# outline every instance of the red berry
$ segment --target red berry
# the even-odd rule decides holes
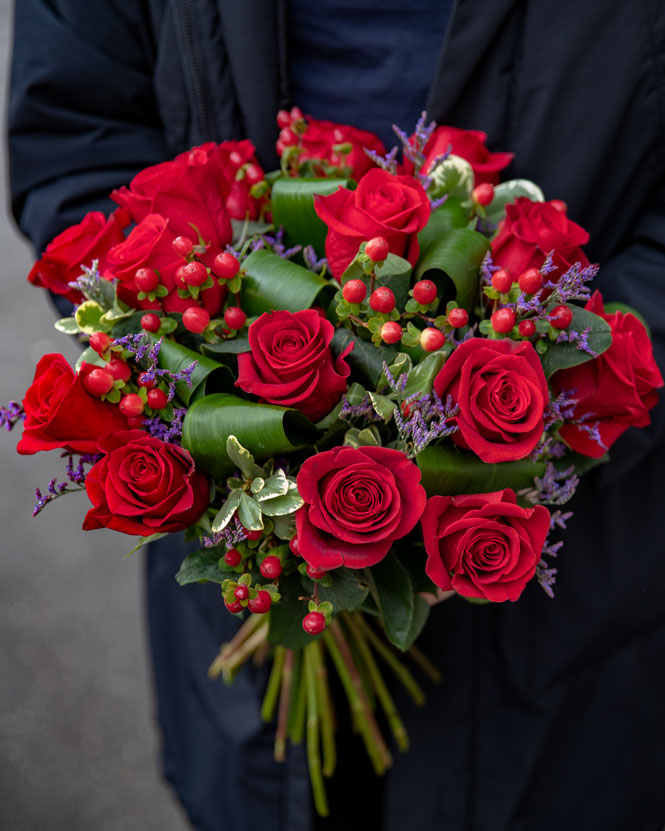
[[[528,338],[532,337],[536,333],[536,328],[535,324],[533,320],[528,319],[526,320],[522,320],[518,325],[518,329],[520,336]]]
[[[247,539],[251,541],[253,540],[257,540],[261,538],[263,532],[260,530],[254,530],[244,529],[245,534]]]
[[[289,542],[289,547],[293,555],[300,557],[301,555],[299,551],[298,540],[297,535],[294,535]]]
[[[264,175],[261,169],[256,165],[250,162],[245,168],[245,179],[250,186],[256,184],[264,179]]]
[[[255,598],[250,598],[248,604],[249,611],[255,614],[263,614],[269,611],[272,603],[271,593],[266,590],[259,590]]]
[[[379,287],[372,292],[369,301],[369,305],[374,311],[385,314],[389,314],[395,307],[395,299],[393,291],[387,287]]]
[[[292,121],[290,113],[286,110],[281,110],[277,112],[276,122],[277,120],[277,125],[281,128],[289,127]]]
[[[518,279],[518,284],[521,291],[527,294],[535,294],[542,287],[543,281],[543,276],[539,269],[535,268],[530,268],[523,272]]]
[[[194,244],[191,239],[185,236],[178,236],[172,241],[172,246],[175,253],[182,257],[187,257],[192,252]]]
[[[548,314],[548,319],[552,327],[558,329],[566,329],[572,321],[573,316],[573,312],[571,308],[565,305],[558,305]]]
[[[133,416],[127,417],[127,425],[132,428],[142,428],[146,419],[141,415],[139,416]]]
[[[262,577],[272,580],[279,578],[282,572],[282,565],[280,560],[278,557],[271,555],[267,555],[260,565],[259,570]]]
[[[552,200],[548,203],[552,206],[551,207],[560,212],[565,213],[567,212],[567,205],[564,201],[560,200]]]
[[[239,152],[234,150],[230,153],[228,158],[231,165],[236,169],[242,166],[244,162],[243,156]]]
[[[213,265],[213,270],[216,275],[222,279],[229,280],[236,276],[240,268],[240,263],[234,255],[228,252],[222,252],[216,256]]]
[[[230,329],[237,330],[241,329],[245,324],[247,317],[244,311],[239,307],[228,307],[224,313],[224,320],[226,324]]]
[[[141,326],[144,330],[155,333],[160,330],[161,321],[158,315],[154,313],[147,313],[141,317]]]
[[[97,368],[91,371],[84,379],[84,385],[88,392],[97,397],[104,395],[110,391],[114,384],[114,379],[111,373],[105,369]]]
[[[110,337],[106,334],[101,332],[91,334],[89,342],[90,347],[100,355],[107,351],[110,345],[111,341]]]
[[[505,293],[509,292],[512,286],[512,277],[506,269],[501,268],[492,275],[492,285],[495,290],[501,293]]]
[[[324,578],[328,573],[328,571],[324,569],[318,569],[308,564],[307,563],[306,569],[307,575],[310,579],[315,580],[319,580]]]
[[[342,290],[343,297],[347,302],[356,304],[360,303],[365,299],[367,292],[366,287],[362,280],[357,279],[353,279],[346,282]]]
[[[210,321],[210,314],[204,309],[196,305],[185,310],[182,317],[183,324],[191,333],[199,334],[205,330]]]
[[[148,377],[146,373],[142,373],[137,377],[137,382],[139,386],[144,387],[148,390],[153,389],[156,385],[156,381]]]
[[[159,275],[151,268],[141,268],[136,271],[134,281],[136,286],[139,291],[147,293],[154,290],[159,284]]]
[[[166,407],[168,403],[168,396],[162,389],[151,389],[147,394],[147,404],[153,409],[160,410]]]
[[[249,595],[249,590],[247,586],[243,584],[238,584],[234,591],[234,595],[238,601],[246,600]]]
[[[473,188],[472,194],[472,200],[477,204],[484,207],[488,206],[493,201],[494,195],[494,186],[490,183],[482,183]]]
[[[462,308],[454,308],[449,311],[447,315],[447,319],[450,326],[454,328],[460,328],[467,325],[469,317],[468,312]]]
[[[235,548],[231,548],[225,553],[224,560],[227,565],[233,567],[237,566],[242,561],[242,557],[239,551]]]
[[[445,341],[445,337],[442,331],[433,327],[423,329],[420,335],[420,345],[425,351],[432,352],[442,347]]]
[[[201,286],[208,278],[208,273],[206,268],[201,262],[195,261],[191,261],[178,269],[179,277],[187,286]]]
[[[400,341],[403,333],[401,326],[395,321],[386,321],[383,325],[380,331],[381,337],[384,342],[388,344],[393,344]]]
[[[297,144],[298,138],[295,132],[289,127],[285,127],[280,130],[279,136],[279,141],[286,147],[293,146]]]
[[[413,298],[419,303],[423,305],[427,305],[433,302],[437,296],[437,289],[435,284],[429,280],[420,280],[413,286]]]
[[[143,401],[140,396],[134,393],[130,393],[122,397],[118,405],[120,412],[125,416],[129,417],[141,415],[143,413],[144,405]]]
[[[276,143],[276,150],[279,156],[283,155],[286,149],[286,147],[282,141],[278,140]]]
[[[302,110],[298,107],[292,107],[290,111],[290,116],[292,121],[296,121],[303,120],[304,116]]]
[[[317,635],[324,631],[326,627],[326,621],[324,615],[319,612],[309,612],[303,619],[302,624],[304,631],[311,635]]]
[[[509,308],[503,308],[498,310],[491,315],[491,325],[495,332],[504,334],[510,332],[516,324],[516,316],[514,311]]]
[[[371,239],[366,243],[365,252],[372,261],[377,262],[385,260],[388,255],[390,250],[388,241],[382,237],[378,236]]]
[[[114,357],[106,364],[106,368],[111,374],[116,381],[120,381],[127,382],[131,377],[131,368],[127,363],[119,358]]]
[[[224,601],[226,607],[229,612],[235,614],[243,610],[243,606],[241,602],[237,601],[231,603]]]

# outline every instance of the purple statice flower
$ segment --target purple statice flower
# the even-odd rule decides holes
[[[552,532],[556,529],[566,530],[568,521],[573,515],[572,511],[563,512],[558,509],[555,511],[551,512],[550,525]]]
[[[570,419],[568,423],[573,424],[583,431],[587,433],[591,439],[596,442],[603,451],[607,451],[609,449],[603,440],[600,431],[600,423],[598,420],[592,421],[596,415],[592,413],[586,413],[574,419]]]
[[[264,245],[255,247],[253,242],[250,246],[251,250],[256,250],[260,247],[269,247],[275,253],[282,258],[289,259],[302,250],[302,245],[297,245],[287,249],[284,243],[284,228],[279,228],[274,235],[264,234],[260,235],[255,242],[262,240]]]
[[[108,280],[102,277],[99,271],[99,260],[93,260],[91,267],[81,265],[81,275],[75,280],[68,283],[70,287],[76,289],[88,299],[97,303],[105,310],[109,309],[111,305],[109,294],[109,287],[115,288],[117,280]],[[115,294],[113,290],[111,297]]]
[[[397,381],[390,371],[390,370],[385,360],[383,363],[383,373],[391,390],[398,395],[403,395],[408,381],[408,373],[404,372],[400,375],[399,381]]]
[[[204,536],[203,541],[205,547],[209,548],[224,544],[228,550],[248,538],[246,531],[236,516],[234,516],[231,522],[220,532],[213,532],[211,536]]]
[[[396,145],[384,156],[382,156],[375,151],[364,147],[363,150],[368,157],[380,168],[394,175],[397,173],[397,166],[396,157],[399,149]]]
[[[162,441],[179,445],[181,444],[183,421],[187,411],[186,408],[174,408],[174,416],[171,422],[164,421],[159,416],[155,416],[144,421],[143,425],[151,436],[158,438]]]
[[[51,502],[64,494],[84,490],[86,476],[85,465],[92,466],[103,457],[97,454],[81,454],[77,466],[74,466],[73,454],[64,452],[63,457],[67,457],[66,480],[59,483],[57,477],[53,477],[48,484],[46,493],[43,494],[39,487],[35,489],[36,503],[32,513],[34,518]]]
[[[350,404],[345,394],[342,399],[342,406],[338,417],[342,420],[349,422],[354,419],[360,418],[369,423],[383,420],[381,415],[377,413],[373,406],[369,395],[366,395],[360,403],[355,405]]]
[[[557,569],[550,566],[546,558],[557,558],[560,551],[563,545],[563,541],[552,542],[550,538],[552,532],[558,529],[565,530],[567,527],[567,521],[572,517],[573,513],[569,511],[563,512],[557,510],[551,513],[550,524],[550,532],[545,541],[541,555],[541,558],[536,568],[536,576],[542,588],[550,598],[554,597],[553,587],[556,579]]]
[[[308,269],[316,273],[321,274],[328,265],[326,257],[321,258],[317,258],[316,251],[312,245],[308,245],[303,248],[303,258]]]
[[[10,401],[7,406],[0,406],[0,427],[4,427],[7,431],[11,431],[18,422],[25,420],[26,414],[21,403],[14,401]]]
[[[410,396],[405,400],[405,409],[408,415],[404,416],[398,408],[394,412],[394,418],[400,437],[406,446],[412,446],[407,454],[407,458],[413,458],[434,440],[447,437],[458,430],[457,425],[450,422],[458,414],[459,408],[453,401],[452,397],[448,395],[445,404],[434,391],[430,393]]]
[[[596,359],[599,354],[592,349],[588,342],[588,338],[591,332],[591,327],[586,327],[581,333],[571,330],[561,330],[557,338],[556,343],[558,344],[567,342],[575,344],[577,349],[586,353]]]
[[[556,575],[558,570],[549,566],[545,559],[541,559],[536,567],[536,577],[541,587],[550,598],[555,598],[553,587],[556,581]]]
[[[154,381],[158,376],[168,384],[168,402],[172,401],[176,392],[176,383],[185,382],[190,389],[192,385],[192,373],[199,362],[195,361],[185,368],[174,373],[158,366],[158,359],[163,339],[161,337],[154,345],[143,333],[131,334],[114,340],[114,344],[122,347],[130,353],[137,364],[147,364],[147,368],[141,374],[146,381]]]
[[[442,206],[449,198],[449,194],[445,194],[437,199],[430,199],[430,207],[432,211],[433,211]]]
[[[563,505],[572,498],[579,483],[579,478],[575,473],[574,465],[562,471],[557,470],[552,462],[548,461],[542,478],[535,477],[534,481],[537,492],[536,501],[542,504]]]
[[[564,390],[555,396],[550,392],[550,399],[544,413],[544,430],[546,430],[554,424],[561,421],[569,421],[573,419],[575,408],[578,402],[575,396],[577,390]]]

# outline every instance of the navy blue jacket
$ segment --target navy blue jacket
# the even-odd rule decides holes
[[[429,692],[428,708],[418,712],[403,702],[413,749],[389,773],[375,827],[393,831],[410,826],[432,831],[659,831],[665,822],[665,548],[662,532],[665,409],[661,402],[647,431],[631,431],[614,447],[612,463],[588,480],[571,505],[576,512],[560,557],[556,600],[531,585],[518,603],[476,607],[454,598],[434,610],[423,645],[444,669],[445,683]],[[105,0],[19,0],[9,116],[13,208],[19,225],[40,249],[55,234],[141,168],[207,139],[252,137],[265,166],[274,164],[275,110],[288,102],[288,44],[283,5],[269,0]],[[438,122],[487,130],[492,147],[517,153],[510,174],[536,179],[548,197],[566,200],[570,216],[590,230],[589,256],[602,264],[600,287],[608,297],[640,307],[651,325],[660,367],[665,368],[665,9],[662,0],[491,0],[457,0],[430,92],[428,111]],[[148,598],[166,769],[197,829],[305,831],[313,826],[302,754],[295,752],[282,768],[271,761],[271,729],[261,726],[258,714],[263,674],[250,669],[229,689],[206,681],[205,668],[235,622],[224,611],[215,587],[178,588],[171,578],[184,551],[174,543],[154,547],[149,558]],[[350,745],[343,827],[374,827],[361,813],[375,797]]]

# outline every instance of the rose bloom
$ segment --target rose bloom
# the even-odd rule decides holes
[[[434,390],[444,402],[449,394],[460,409],[453,421],[460,428],[452,434],[453,440],[462,447],[471,449],[483,462],[492,463],[522,459],[534,449],[544,431],[543,414],[549,399],[548,386],[539,357],[530,342],[471,338],[456,348],[435,378]]]
[[[351,177],[357,181],[375,165],[365,152],[364,148],[375,151],[380,155],[385,155],[386,149],[380,139],[373,133],[350,126],[317,119],[307,116],[307,129],[302,137],[302,152],[299,158],[300,162],[315,159],[322,159],[336,166],[346,165],[351,167]],[[351,152],[343,157],[333,147],[345,143],[351,144]]]
[[[296,512],[296,528],[299,553],[311,567],[328,570],[343,565],[349,568],[362,568],[376,564],[388,553],[394,541],[403,537],[414,528],[424,509],[426,496],[420,481],[420,470],[398,450],[372,446],[353,448],[344,446],[313,455],[304,462],[297,477],[298,490],[306,504]]]
[[[588,457],[599,458],[631,426],[644,427],[650,423],[649,410],[656,405],[658,398],[657,389],[663,387],[663,379],[654,358],[652,345],[644,326],[635,316],[618,311],[611,314],[605,313],[601,294],[597,290],[585,307],[607,321],[612,330],[612,343],[608,350],[595,359],[574,367],[556,372],[551,379],[555,392],[572,390],[575,401],[573,420],[581,423],[565,423],[559,430],[560,437],[575,451]]]
[[[407,259],[413,265],[417,262],[419,251],[417,234],[426,224],[430,215],[430,204],[422,185],[410,176],[394,176],[381,169],[372,169],[362,177],[355,192],[342,188],[327,196],[315,195],[315,211],[328,227],[325,250],[331,272],[338,280],[356,255],[362,242],[377,236],[383,237],[388,241],[391,252]]]
[[[432,581],[444,591],[453,589],[463,596],[496,601],[517,600],[526,585],[534,576],[550,526],[550,513],[544,506],[522,508],[516,504],[516,496],[511,489],[473,495],[435,496],[428,500],[421,522],[427,555],[426,573]]]
[[[134,535],[147,535],[184,530],[198,520],[209,503],[209,485],[205,475],[196,470],[190,453],[181,447],[150,436],[140,429],[107,434],[99,443],[99,449],[106,455],[91,468],[86,479],[86,491],[94,507],[88,511],[82,526],[85,531],[104,527]]]
[[[97,440],[106,433],[127,428],[127,421],[114,404],[104,402],[88,393],[83,384],[84,379],[96,366],[84,363],[79,373],[75,374],[65,358],[59,354],[47,354],[38,361],[33,382],[27,391],[23,403],[26,416],[23,426],[23,433],[16,450],[23,455],[33,454],[40,451],[60,448],[79,453],[90,454],[98,452]]]
[[[117,210],[107,219],[103,213],[98,211],[88,212],[81,222],[68,228],[54,238],[47,246],[41,258],[36,262],[27,278],[33,284],[63,296],[74,303],[80,303],[83,299],[81,293],[67,285],[81,276],[81,265],[90,266],[96,258],[100,263],[100,274],[105,270],[107,254],[110,248],[124,239],[123,229],[129,224],[129,218],[125,210]]]
[[[297,409],[313,421],[317,421],[330,412],[346,390],[350,368],[344,359],[350,350],[351,345],[336,360],[330,349],[335,327],[315,310],[304,310],[294,313],[279,311],[265,313],[250,325],[248,334],[251,351],[238,355],[238,378],[236,385],[246,392],[260,397],[263,402]]]
[[[473,130],[466,130],[454,127],[441,126],[436,128],[433,134],[424,149],[425,161],[422,170],[424,174],[428,172],[434,159],[444,154],[452,147],[452,153],[464,159],[470,163],[474,173],[475,186],[486,182],[498,185],[501,171],[508,166],[514,157],[513,153],[503,152],[493,153],[489,152],[485,144],[487,137],[485,132]]]
[[[494,263],[507,269],[516,279],[530,267],[541,268],[548,254],[553,251],[553,264],[556,268],[548,275],[550,279],[556,279],[577,261],[585,267],[589,265],[589,260],[581,247],[589,241],[588,232],[567,217],[565,204],[557,200],[549,202],[533,202],[525,197],[518,197],[514,203],[506,205],[506,216],[500,227],[499,233],[492,242],[492,256]]]

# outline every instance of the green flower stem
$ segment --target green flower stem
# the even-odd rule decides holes
[[[424,693],[409,670],[396,656],[388,645],[384,643],[381,639],[365,621],[360,613],[354,612],[354,621],[361,630],[377,653],[381,656],[404,686],[417,706],[422,706],[426,703]]]
[[[427,675],[434,683],[440,683],[443,678],[442,673],[416,645],[413,645],[405,652]]]
[[[290,740],[292,744],[300,744],[303,740],[305,725],[307,693],[307,689],[305,673],[304,654],[302,649],[297,652],[300,658],[300,673],[295,693],[292,697],[292,706],[289,713],[288,734]]]
[[[222,660],[218,657],[210,668],[208,672],[209,677],[215,679],[221,671],[225,682],[231,682],[236,671],[240,667],[265,643],[268,632],[268,626],[261,626],[235,650],[229,656]]]
[[[281,680],[281,685],[274,748],[274,757],[276,762],[284,762],[286,754],[286,739],[293,677],[294,651],[291,649],[287,649],[285,654]]]
[[[366,697],[361,679],[354,664],[347,644],[338,622],[333,620],[329,628],[324,631],[323,638],[334,662],[348,698],[356,724],[363,738],[367,751],[376,773],[381,776],[392,762],[391,756],[378,727]]]
[[[332,710],[332,704],[327,679],[327,672],[321,645],[317,640],[305,647],[311,654],[311,659],[314,669],[318,709],[320,714],[321,733],[323,752],[323,777],[331,777],[334,773],[337,759],[334,729],[334,718]]]
[[[262,720],[269,723],[273,717],[278,697],[285,654],[285,648],[281,646],[276,646],[274,651],[273,664],[271,670],[262,705],[261,714]]]
[[[239,646],[251,636],[254,631],[267,623],[267,616],[251,614],[243,623],[229,642],[222,644],[218,655],[210,669],[217,666],[217,662],[220,662],[220,666],[225,662],[226,658],[232,654]],[[218,676],[221,669],[216,670],[214,678]]]
[[[303,657],[305,670],[305,677],[307,692],[307,754],[310,779],[314,801],[317,812],[320,816],[327,816],[329,812],[324,783],[322,775],[319,741],[319,717],[315,673],[315,661],[311,648],[312,644],[305,648]]]
[[[377,663],[371,651],[362,628],[356,624],[352,613],[343,616],[349,630],[370,676],[380,702],[400,751],[405,752],[409,746],[409,740],[408,735],[383,678]]]

